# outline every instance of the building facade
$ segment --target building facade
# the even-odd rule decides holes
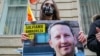
[[[12,55],[13,56],[20,56],[20,54],[15,51],[14,50],[21,47],[22,45],[21,41],[20,40],[21,35],[20,37],[20,35],[23,31],[24,20],[25,22],[26,20],[28,0],[0,0],[0,9],[1,7],[0,12],[0,42],[3,44],[0,44],[0,50],[3,50],[1,51],[0,52],[0,56],[3,55],[1,56],[5,55],[4,56],[7,54],[10,54],[10,56]],[[91,17],[96,14],[100,14],[100,13],[99,9],[100,11],[99,5],[100,7],[100,1],[98,0],[55,0],[56,3],[59,10],[61,20],[77,20],[79,22],[80,28],[80,29],[84,31],[87,36],[89,30],[89,26],[92,21],[92,18]],[[39,15],[40,7],[42,3],[45,0],[40,0],[40,2],[38,4],[34,5],[30,5],[32,9],[34,15],[37,20],[39,20]],[[95,56],[95,53],[91,53],[87,48],[86,50],[86,55],[89,56],[89,55],[91,56],[91,55]],[[2,51],[4,50],[8,50],[8,52],[6,51]],[[18,44],[15,44],[16,43]],[[9,51],[10,50],[12,51]],[[88,52],[90,53],[87,53]]]

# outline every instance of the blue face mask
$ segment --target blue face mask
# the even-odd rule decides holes
[[[54,14],[54,9],[50,6],[44,6],[43,8],[43,12],[46,16],[50,16]]]

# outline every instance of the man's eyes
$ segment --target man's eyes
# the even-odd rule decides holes
[[[65,38],[70,36],[71,35],[65,34],[62,36]],[[62,37],[59,35],[55,37],[57,38],[55,39],[60,39]]]
[[[60,37],[60,35],[56,36],[56,39],[59,39]]]
[[[64,37],[70,36],[71,35],[65,34],[64,33]]]

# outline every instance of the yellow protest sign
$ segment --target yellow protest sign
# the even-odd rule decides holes
[[[46,25],[44,24],[25,24],[24,27],[24,32],[29,34],[29,39],[34,39],[34,34],[41,33],[45,33],[46,31]]]
[[[26,26],[25,24],[24,31],[27,33],[45,33],[45,26],[46,28],[45,24],[27,24]]]
[[[34,34],[29,34],[29,39],[32,40],[35,38]]]

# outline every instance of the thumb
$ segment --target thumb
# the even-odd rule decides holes
[[[98,27],[96,27],[96,31],[99,33],[100,32],[100,28]]]

